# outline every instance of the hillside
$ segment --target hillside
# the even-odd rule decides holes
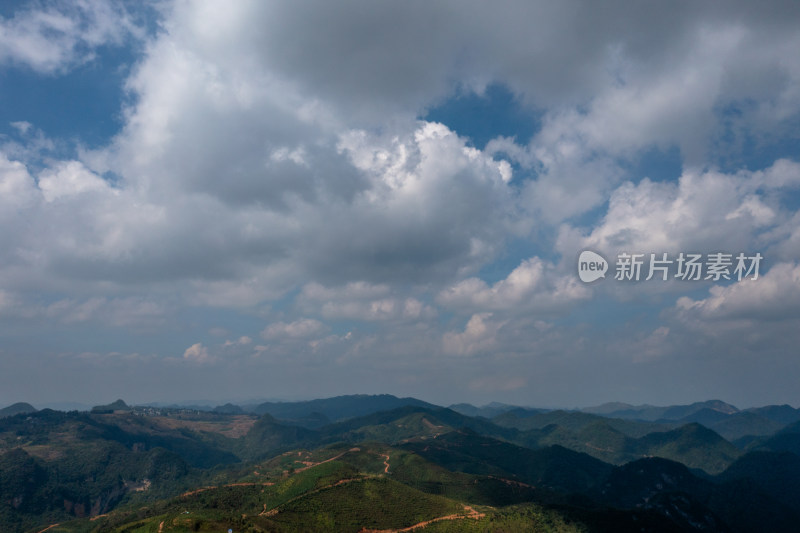
[[[796,422],[773,435],[751,441],[752,452],[746,454],[712,430],[696,422],[664,430],[664,424],[617,419],[573,411],[538,412],[514,408],[490,420],[438,406],[408,404],[326,424],[327,415],[297,410],[293,414],[314,417],[319,427],[311,428],[266,414],[256,418],[228,405],[214,412],[195,409],[109,405],[93,413],[45,411],[0,418],[0,520],[6,531],[36,533],[58,522],[50,531],[120,531],[141,532],[205,530],[302,531],[310,528],[321,531],[395,530],[426,524],[425,531],[519,531],[538,526],[556,531],[639,531],[645,524],[648,531],[746,531],[764,523],[773,531],[791,531],[800,510],[800,456],[791,451],[800,434]],[[333,404],[363,403],[375,397],[336,398]],[[700,408],[692,414],[714,425],[717,418]],[[740,411],[723,420],[734,420],[742,414],[766,418],[752,411]],[[394,397],[379,397],[378,402],[397,403]],[[322,400],[304,408],[325,406]]]
[[[265,402],[249,409],[257,415],[269,414],[279,420],[291,420],[304,419],[313,415],[321,415],[334,422],[378,412],[390,410],[406,406],[413,406],[427,408],[438,407],[414,398],[399,398],[386,394],[380,395],[347,395],[330,398],[296,402]]]
[[[38,412],[36,408],[29,404],[24,402],[19,402],[1,409],[0,410],[0,418],[10,417],[19,414],[26,414]]]

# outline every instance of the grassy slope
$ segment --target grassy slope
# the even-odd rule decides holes
[[[118,510],[96,521],[80,520],[54,527],[52,533],[85,531],[147,533],[193,531],[263,531],[288,532],[303,531],[357,532],[363,529],[400,529],[431,520],[426,531],[584,531],[583,526],[569,523],[557,512],[530,504],[500,510],[476,505],[473,498],[481,496],[475,476],[452,473],[429,464],[407,452],[377,446],[347,450],[333,449],[284,455],[282,460],[269,462],[256,466],[259,472],[271,471],[281,479],[272,485],[243,485],[238,482],[159,502],[146,509]],[[308,462],[323,461],[335,452],[336,460],[319,463],[304,470],[277,474],[281,467],[291,467],[296,458]],[[412,485],[432,482],[455,488],[449,497],[420,490]],[[349,463],[365,465],[367,471],[360,470]],[[387,461],[390,465],[390,474],[385,473]],[[412,480],[408,485],[398,480]]]

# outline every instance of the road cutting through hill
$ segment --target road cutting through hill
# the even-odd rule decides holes
[[[385,458],[384,463],[385,466],[384,473],[388,474],[389,472],[389,466],[390,468],[389,460],[390,456],[387,454],[381,456]]]
[[[435,518],[425,521],[420,522],[411,526],[399,529],[371,529],[363,528],[357,533],[404,533],[424,528],[433,523],[443,521],[450,520],[473,519],[478,520],[481,518],[485,517],[485,513],[481,513],[477,511],[469,505],[463,505],[466,514],[453,514]]]
[[[272,486],[275,484],[272,482],[262,482],[258,483],[248,482],[244,482],[242,483],[234,483],[217,486],[210,486],[204,487],[183,493],[180,497],[187,497],[211,490],[229,487],[257,486]]]
[[[299,473],[319,465],[327,463],[336,460],[340,458],[348,453],[355,452],[359,452],[361,448],[355,447],[348,450],[326,460],[314,463],[310,461],[299,461],[306,466],[295,470],[295,473]]]

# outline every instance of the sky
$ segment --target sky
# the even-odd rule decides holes
[[[580,407],[612,401],[669,405],[718,398],[742,407],[800,402],[800,3],[787,2],[472,1],[338,2],[43,0],[2,3],[0,22],[0,403],[107,402],[121,397],[130,403],[314,398],[355,393],[410,395],[439,404],[500,402],[545,407]],[[595,253],[604,276],[586,283],[579,258],[583,250]],[[687,277],[681,262],[692,255],[701,275]],[[638,277],[624,258],[642,260]]]

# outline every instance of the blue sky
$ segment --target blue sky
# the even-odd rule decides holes
[[[719,398],[741,406],[800,402],[798,344],[800,333],[800,42],[800,8],[792,2],[677,3],[509,2],[501,9],[479,3],[449,2],[400,4],[236,2],[74,2],[8,3],[0,15],[0,403],[145,401],[243,401],[264,398],[307,398],[352,393],[389,393],[443,403],[501,401],[527,405],[575,407],[610,401],[674,403]],[[621,253],[762,254],[759,279],[723,280],[615,281],[616,257]],[[576,261],[583,249],[600,253],[610,263],[606,279],[582,283]]]

